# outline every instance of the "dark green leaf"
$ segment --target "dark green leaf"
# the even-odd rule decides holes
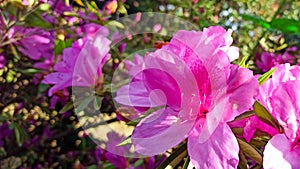
[[[51,24],[45,20],[42,16],[43,11],[36,11],[26,16],[25,21],[28,26],[32,27],[49,28],[51,27]]]
[[[274,127],[280,131],[280,125],[278,123],[268,111],[262,104],[257,101],[256,101],[253,106],[255,114],[259,117],[257,118],[259,118],[266,123]]]
[[[26,131],[17,123],[13,123],[13,128],[14,130],[17,143],[19,146],[22,146],[24,141],[26,140],[28,136]]]
[[[64,113],[72,109],[73,109],[74,105],[73,102],[69,102],[58,112],[60,113]]]
[[[188,155],[187,159],[186,159],[182,169],[187,169],[190,162],[190,157]]]
[[[246,112],[245,112],[236,117],[233,121],[241,120],[245,118],[248,118],[256,114],[252,111],[248,111]]]
[[[237,140],[239,144],[241,151],[245,153],[248,156],[254,160],[259,164],[262,164],[263,158],[261,153],[255,148],[251,145],[241,139],[237,138]]]

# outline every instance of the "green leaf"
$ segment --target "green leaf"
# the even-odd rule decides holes
[[[244,68],[248,68],[248,64],[246,64],[246,62],[248,58],[247,56],[244,56],[239,64],[239,66],[243,67]]]
[[[85,168],[87,169],[97,169],[98,168],[97,165],[93,164],[95,165],[91,165],[87,167]]]
[[[25,21],[28,26],[33,27],[48,28],[52,27],[51,26],[51,24],[45,20],[42,16],[43,11],[36,11],[32,13],[27,16],[26,15]]]
[[[272,68],[272,69],[260,76],[258,79],[259,84],[261,85],[267,80],[271,77],[271,76],[276,70],[276,68]]]
[[[31,68],[27,68],[29,69],[15,69],[18,71],[24,74],[31,74],[39,73],[43,72],[39,69]]]
[[[138,168],[138,167],[143,165],[144,161],[143,158],[141,158],[137,160],[133,165],[134,168]]]
[[[102,102],[102,101],[104,97],[96,96],[94,102],[94,108],[97,110],[101,108]]]
[[[122,142],[117,145],[118,146],[122,146],[132,144],[131,140],[131,136],[127,136],[129,137],[125,138]]]
[[[41,97],[45,91],[49,88],[49,85],[42,83],[40,83],[38,87],[38,97]]]
[[[112,28],[117,28],[124,29],[125,28],[123,24],[117,21],[113,20],[111,21],[109,21],[106,25],[107,27]]]
[[[187,169],[190,162],[190,157],[188,156],[184,163],[183,168],[181,169]]]
[[[71,40],[73,39],[69,39],[64,41],[60,40],[56,40],[55,43],[54,52],[56,56],[62,53],[62,51],[66,48],[71,46],[73,41]]]
[[[240,119],[248,118],[256,114],[252,111],[248,111],[246,112],[245,112],[236,117],[233,121],[242,120]]]
[[[105,163],[105,165],[104,163],[102,167],[105,169],[115,169],[116,168],[113,164],[109,163]]]
[[[120,0],[116,1],[118,2],[118,6],[117,11],[122,14],[127,14],[127,11],[125,7],[123,2]]]
[[[60,114],[68,111],[74,108],[74,105],[72,101],[68,102],[59,112]]]
[[[181,145],[168,157],[157,169],[164,169],[169,165],[175,160],[176,160],[176,158],[187,152],[187,144],[185,143]]]
[[[253,106],[255,114],[259,117],[257,118],[259,118],[266,123],[274,127],[280,131],[280,126],[276,120],[274,118],[262,104],[257,101],[256,101]]]
[[[284,33],[300,33],[300,21],[295,20],[291,19],[283,18],[279,18],[277,19],[273,19],[271,23],[269,24],[271,24],[271,28],[282,31]]]
[[[270,24],[266,21],[256,16],[247,14],[243,14],[241,15],[243,19],[251,21],[263,27],[264,28],[268,28],[266,29],[270,28]]]
[[[239,144],[241,151],[242,151],[248,156],[254,160],[259,164],[262,164],[263,158],[261,153],[255,148],[251,145],[241,139],[237,138],[237,140]]]
[[[42,11],[48,11],[50,8],[51,7],[50,4],[44,3],[42,4],[40,4],[39,9]]]
[[[21,127],[19,124],[14,122],[13,125],[13,127],[15,134],[16,139],[18,146],[22,146],[24,141],[25,141],[28,136],[27,137],[27,132],[22,128]]]

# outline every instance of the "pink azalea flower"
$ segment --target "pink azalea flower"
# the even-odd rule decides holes
[[[137,152],[146,155],[150,156],[161,153],[175,146],[187,138],[188,138],[188,152],[190,156],[192,164],[197,168],[236,168],[238,163],[238,157],[239,147],[235,137],[227,123],[236,116],[250,108],[254,102],[254,97],[258,92],[258,84],[251,71],[247,69],[241,68],[236,65],[230,65],[230,61],[226,53],[221,47],[226,45],[228,40],[226,35],[218,40],[216,35],[225,33],[224,29],[217,28],[212,34],[203,32],[187,31],[180,31],[175,34],[169,44],[144,58],[144,66],[140,72],[136,73],[132,81],[118,93],[116,99],[118,102],[128,106],[149,108],[160,106],[166,106],[149,115],[140,122],[135,128],[131,138]],[[221,43],[219,46],[217,40]]]
[[[63,50],[63,60],[55,64],[54,68],[55,72],[48,74],[43,81],[43,83],[48,84],[55,84],[49,91],[49,97],[56,91],[72,86],[90,86],[95,84],[95,80],[99,78],[102,74],[102,67],[107,60],[109,59],[110,55],[108,53],[110,49],[109,45],[112,42],[105,37],[108,31],[102,31],[107,28],[101,27],[96,35],[92,30],[88,29],[87,36],[74,42],[71,47]]]
[[[31,59],[36,60],[38,60],[42,58],[49,58],[53,57],[54,53],[53,54],[54,40],[54,36],[50,33],[38,28],[26,28],[19,26],[17,26],[10,29],[10,33],[9,38],[12,39],[21,39],[19,40],[15,40],[14,43],[18,46],[18,50]]]
[[[299,150],[300,144],[299,145],[300,135],[299,111],[300,96],[298,92],[297,92],[300,86],[300,66],[291,66],[288,64],[275,66],[277,69],[271,78],[263,84],[260,90],[260,100],[266,107],[284,129],[284,133],[280,133],[275,135],[267,144],[264,151],[264,160],[263,164],[265,169],[294,168],[299,168],[300,164],[298,160],[300,156]]]
[[[257,55],[255,59],[256,60],[256,64],[263,72],[267,72],[269,70],[273,67],[277,65],[287,63],[294,64],[295,60],[295,56],[294,56],[289,53],[296,51],[297,49],[297,47],[289,47],[291,48],[287,48],[283,54],[277,53],[272,53],[265,51],[264,51],[261,53],[257,53]]]

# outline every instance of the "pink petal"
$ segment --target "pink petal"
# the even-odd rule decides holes
[[[264,169],[296,169],[300,168],[300,156],[299,151],[300,153],[300,147],[298,146],[293,148],[292,143],[287,138],[284,134],[278,134],[273,137],[267,144],[264,151],[264,156],[263,165]]]
[[[274,91],[271,97],[271,104],[273,108],[273,113],[280,124],[284,128],[288,138],[293,139],[297,138],[297,132],[299,128],[300,124],[299,119],[298,121],[300,109],[300,94],[298,91],[300,87],[300,81],[288,81],[290,82],[285,82],[280,84]]]
[[[189,136],[188,141],[188,152],[190,156],[191,161],[196,168],[222,169],[233,169],[237,168],[238,163],[239,159],[238,155],[239,151],[239,147],[236,139],[234,135],[228,125],[223,123],[220,123],[214,132],[208,140],[202,143],[199,142],[199,135],[196,134],[192,136]]]
[[[73,79],[73,86],[89,86],[95,84],[95,79],[99,78],[102,73],[102,67],[104,63],[108,58],[106,57],[110,49],[109,45],[110,45],[111,41],[101,35],[97,35],[94,40],[88,40],[85,45],[82,49],[76,61],[76,64],[74,68]]]
[[[227,80],[227,96],[229,97],[226,104],[226,108],[224,113],[223,116],[223,121],[225,122],[233,120],[237,115],[239,115],[244,112],[251,109],[253,104],[255,100],[254,98],[258,95],[259,87],[258,82],[254,77],[252,72],[248,69],[239,67],[238,65],[231,65],[230,68],[230,74]]]
[[[135,147],[135,151],[143,155],[151,156],[162,153],[171,148],[175,146],[185,139],[187,134],[193,125],[193,121],[186,121],[182,122],[182,121],[178,119],[178,112],[174,111],[169,108],[165,108],[167,109],[162,109],[155,112],[150,115],[142,120],[136,127],[132,135],[131,140]]]
[[[147,90],[143,82],[141,81],[134,81],[136,82],[132,82],[128,85],[123,86],[117,91],[117,95],[114,99],[119,103],[127,106],[134,107],[141,107],[148,108],[153,107],[166,105],[166,101],[164,100],[160,100],[164,98],[152,98],[153,95]],[[156,99],[156,102],[151,102],[154,101],[155,101]],[[161,101],[162,102],[157,102],[157,101]],[[158,103],[156,104],[152,104],[154,103]]]
[[[239,48],[237,47],[232,46],[228,48],[227,52],[226,52],[229,58],[229,59],[231,62],[239,58]]]

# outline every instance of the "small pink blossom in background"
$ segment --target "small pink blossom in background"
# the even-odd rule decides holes
[[[108,35],[108,29],[101,26],[99,27],[92,24],[85,27],[85,32],[86,36],[74,42],[71,47],[63,50],[62,61],[55,64],[54,68],[55,72],[49,74],[44,78],[43,83],[48,84],[54,84],[54,86],[50,88],[48,95],[52,96],[54,92],[64,89],[71,86],[89,86],[94,85],[95,78],[99,78],[102,74],[102,66],[107,60],[110,56],[108,53],[110,49],[109,45],[112,42],[105,37]],[[86,46],[86,48],[82,47]],[[78,65],[75,64],[78,63]]]
[[[18,46],[18,50],[31,59],[36,60],[38,60],[42,58],[50,58],[54,56],[53,47],[54,49],[54,36],[50,33],[38,28],[25,28],[20,26],[16,26],[10,29],[10,31],[9,38],[12,39],[14,44]]]
[[[161,24],[155,24],[153,27],[153,31],[156,33],[160,32],[162,28]]]
[[[138,22],[141,20],[142,14],[143,13],[139,12],[137,13],[136,14],[135,21]]]
[[[120,89],[115,99],[120,103],[128,106],[140,108],[149,108],[155,106],[167,105],[167,107],[156,111],[142,120],[135,128],[131,138],[137,152],[149,156],[161,153],[175,146],[188,137],[188,152],[190,156],[192,164],[197,168],[236,168],[238,163],[238,157],[239,147],[234,135],[226,123],[244,111],[249,110],[254,102],[254,98],[258,93],[258,83],[250,70],[238,67],[239,66],[230,64],[230,58],[227,54],[232,42],[229,32],[220,27],[209,27],[202,32],[190,31],[180,31],[175,34],[169,44],[144,58],[144,62],[145,66],[141,68],[137,57],[136,64],[131,64],[130,70],[133,70],[132,66],[138,65],[137,70],[141,69],[140,73],[137,73],[130,84]],[[184,67],[187,67],[193,74],[188,74]],[[187,91],[194,92],[194,94],[190,96]],[[193,78],[195,85],[193,89]],[[185,104],[185,108],[180,106]],[[155,92],[158,90],[163,92]]]
[[[295,64],[295,56],[294,56],[289,53],[297,51],[297,47],[291,47],[287,49],[286,49],[284,53],[283,54],[277,53],[273,53],[265,51],[264,51],[261,53],[257,53],[256,56],[255,60],[256,64],[263,72],[267,72],[269,70],[273,67],[279,64],[289,63],[291,64]]]

